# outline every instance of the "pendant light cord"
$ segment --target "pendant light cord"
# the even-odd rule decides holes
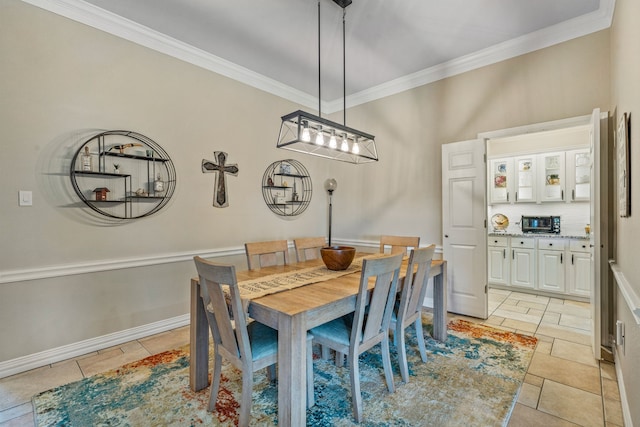
[[[320,4],[320,0],[318,2],[318,116],[320,117],[322,116],[321,111],[321,31]]]
[[[346,38],[345,34],[346,22],[346,6],[343,10],[343,69],[343,125],[346,126]]]

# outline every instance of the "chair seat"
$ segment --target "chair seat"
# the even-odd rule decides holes
[[[254,361],[272,355],[278,354],[278,336],[277,331],[265,325],[258,322],[252,322],[246,326],[249,336],[253,362]]]
[[[353,315],[347,315],[316,327],[309,331],[317,341],[321,342],[323,338],[331,339],[332,341],[348,347],[350,342],[350,338],[353,319]]]

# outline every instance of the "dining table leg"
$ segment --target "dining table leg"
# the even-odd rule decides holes
[[[208,322],[203,301],[200,292],[200,286],[198,280],[191,279],[190,296],[190,361],[189,378],[190,386],[193,391],[198,391],[208,387],[209,335]]]
[[[440,274],[438,274],[433,277],[434,283],[433,296],[434,300],[433,305],[433,338],[444,343],[447,338],[447,265],[446,260],[443,260],[440,266]]]
[[[304,313],[291,316],[280,312],[278,318],[278,426],[306,426],[306,341],[307,337],[306,318]]]

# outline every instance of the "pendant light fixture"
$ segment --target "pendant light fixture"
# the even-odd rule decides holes
[[[343,9],[343,125],[321,117],[321,91],[320,30],[320,0],[318,6],[318,116],[301,110],[295,111],[282,117],[282,122],[277,147],[308,154],[356,164],[378,161],[378,157],[375,142],[375,136],[346,126],[346,61],[345,24],[346,8],[353,0],[332,0]]]

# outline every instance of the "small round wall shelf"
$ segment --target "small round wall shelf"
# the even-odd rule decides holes
[[[71,182],[76,193],[85,204],[94,211],[104,216],[116,219],[132,219],[146,217],[158,211],[168,203],[176,187],[176,173],[173,163],[164,149],[148,137],[135,132],[123,130],[113,130],[100,133],[86,140],[75,153],[71,162],[70,171]]]
[[[282,216],[294,216],[303,213],[310,203],[312,195],[312,186],[311,179],[307,170],[300,162],[292,159],[277,161],[271,164],[266,170],[263,176],[262,185],[262,191],[265,202],[272,212]]]

